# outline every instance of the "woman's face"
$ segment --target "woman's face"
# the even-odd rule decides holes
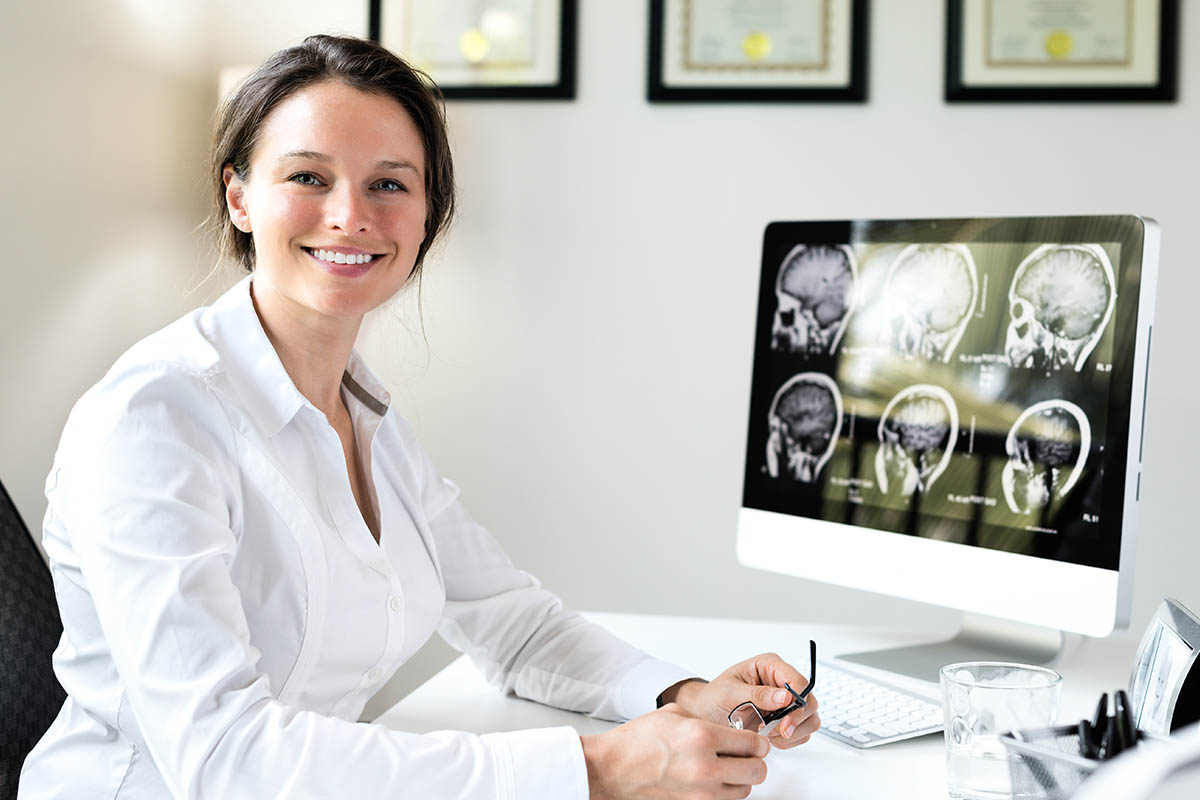
[[[247,181],[239,180],[228,165],[224,172],[230,216],[239,228],[252,234],[256,254],[255,275],[256,296],[269,291],[304,313],[308,311],[343,320],[356,320],[394,295],[411,274],[423,237],[426,212],[424,147],[417,128],[404,108],[391,97],[364,92],[329,80],[300,90],[279,104],[265,120],[252,156]]]

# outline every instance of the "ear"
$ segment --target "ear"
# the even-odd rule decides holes
[[[236,174],[232,164],[225,164],[222,171],[222,179],[226,189],[226,198],[228,211],[232,222],[241,231],[247,233],[252,232],[245,196],[245,186],[243,182]]]

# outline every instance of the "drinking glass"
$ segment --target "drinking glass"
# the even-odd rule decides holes
[[[1011,730],[1051,727],[1057,718],[1063,677],[1053,670],[1037,666],[997,662],[962,662],[941,667],[940,674],[943,701],[949,796],[957,800],[1017,800],[1028,795],[1014,795],[1010,779],[1008,752],[1000,740],[1000,735]]]

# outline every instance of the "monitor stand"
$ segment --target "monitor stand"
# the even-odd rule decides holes
[[[962,625],[957,634],[948,640],[912,646],[836,656],[841,660],[888,671],[935,683],[939,682],[939,670],[944,665],[966,661],[1001,661],[1046,666],[1054,664],[1062,653],[1065,639],[1062,631],[1022,624],[974,614],[964,614]]]

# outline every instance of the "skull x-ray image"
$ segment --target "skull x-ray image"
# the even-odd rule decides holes
[[[781,264],[776,280],[777,305],[772,325],[771,350],[818,355],[835,353],[854,307],[857,284],[857,267],[852,249],[844,245],[801,245],[792,248]]]
[[[963,335],[976,303],[978,292],[977,268],[969,248],[960,244],[912,244],[901,251],[889,268],[884,289],[888,323],[884,336],[888,342],[906,356],[948,362]]]
[[[777,391],[769,411],[769,433],[766,451],[767,468],[770,476],[776,479],[782,475],[806,483],[814,482],[831,456],[841,430],[843,409],[842,398],[838,387],[829,376],[814,371],[794,375]]]
[[[893,397],[886,407],[878,426],[879,449],[874,457],[877,485],[883,494],[896,493],[908,497],[919,491],[925,494],[948,466],[958,435],[958,415],[956,403],[944,388],[928,384],[915,384],[904,389]]]
[[[1061,399],[1040,402],[1024,410],[1009,431],[1005,444],[1008,459],[1002,474],[1002,485],[1008,506],[1014,513],[1029,514],[1039,512],[1057,498],[1065,497],[1076,484],[1085,465],[1091,444],[1091,431],[1089,421],[1078,405]]]
[[[1006,336],[1005,351],[1011,366],[1058,370],[1070,366],[1078,373],[1100,339],[1112,315],[1116,297],[1113,268],[1106,252],[1099,245],[1047,244],[1036,248],[1017,268],[1009,292],[1009,311],[1011,319]]]

